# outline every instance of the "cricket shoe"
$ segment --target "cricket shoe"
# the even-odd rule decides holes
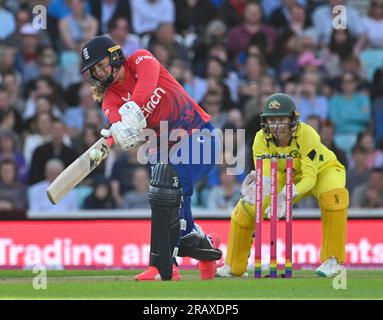
[[[319,276],[328,278],[333,277],[337,275],[339,271],[339,266],[340,266],[335,258],[331,257],[319,266],[316,270],[316,272]]]
[[[162,280],[159,272],[157,268],[153,266],[149,266],[145,271],[135,276],[134,279],[137,281],[151,281]],[[181,278],[178,266],[175,265],[177,264],[173,264],[173,272],[172,279],[173,281],[177,281],[181,279]]]
[[[248,277],[248,273],[246,272],[239,276],[237,276],[232,273],[231,272],[231,268],[229,265],[225,264],[224,265],[217,269],[216,276],[217,277]]]
[[[200,273],[200,278],[203,280],[209,280],[214,278],[217,270],[217,263],[215,260],[213,261],[202,260],[198,262],[198,266]],[[219,234],[213,233],[207,236],[207,237],[213,248],[218,248],[220,243],[220,239],[218,235]]]

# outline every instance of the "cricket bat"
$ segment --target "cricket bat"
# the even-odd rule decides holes
[[[112,146],[114,142],[112,138],[104,139],[106,138],[101,138],[63,171],[49,186],[47,190],[47,194],[50,201],[54,204],[59,203],[65,195],[75,187],[87,176],[101,163],[106,159],[110,152]]]

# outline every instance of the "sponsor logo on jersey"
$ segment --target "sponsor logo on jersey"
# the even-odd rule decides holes
[[[159,87],[154,90],[152,95],[149,100],[143,108],[143,113],[144,111],[145,118],[148,118],[150,114],[152,114],[157,107],[161,100],[163,95],[167,92],[166,91],[160,87]]]
[[[128,96],[126,97],[121,97],[121,99],[125,102],[126,102],[130,101],[131,97],[130,91],[129,93],[128,91]]]
[[[135,63],[138,64],[142,61],[145,60],[149,60],[154,59],[154,57],[150,55],[145,55],[147,56],[140,56],[136,59]]]
[[[105,109],[104,113],[107,118],[110,112],[110,109],[108,108],[106,109]]]

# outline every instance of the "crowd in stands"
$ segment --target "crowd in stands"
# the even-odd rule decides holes
[[[245,171],[235,176],[227,175],[226,165],[218,166],[194,191],[193,205],[208,208],[230,208],[239,200],[242,178],[254,167],[251,150],[255,133],[261,128],[259,114],[266,96],[279,91],[292,95],[296,102],[301,120],[310,124],[318,131],[324,144],[334,152],[347,169],[347,184],[351,197],[351,208],[383,208],[383,0],[359,1],[360,6],[356,7],[346,0],[79,0],[0,0],[0,210],[54,210],[148,208],[147,191],[150,180],[150,168],[139,163],[135,148],[125,153],[115,147],[107,160],[57,206],[52,206],[45,194],[46,187],[62,170],[99,139],[99,131],[109,126],[98,103],[92,100],[92,89],[80,73],[80,50],[85,41],[97,35],[106,34],[119,44],[127,57],[140,47],[150,50],[192,96],[212,117],[213,124],[220,129],[233,129],[233,139],[236,129],[246,129],[245,143],[233,145],[236,154],[244,154]],[[334,27],[333,6],[345,5],[348,28]],[[36,4],[47,8],[46,29],[35,28]],[[313,201],[303,201],[299,207],[315,207]]]

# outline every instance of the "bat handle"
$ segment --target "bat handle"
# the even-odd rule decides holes
[[[114,141],[113,137],[110,137],[106,139],[106,141],[109,147],[112,147],[114,143]]]

